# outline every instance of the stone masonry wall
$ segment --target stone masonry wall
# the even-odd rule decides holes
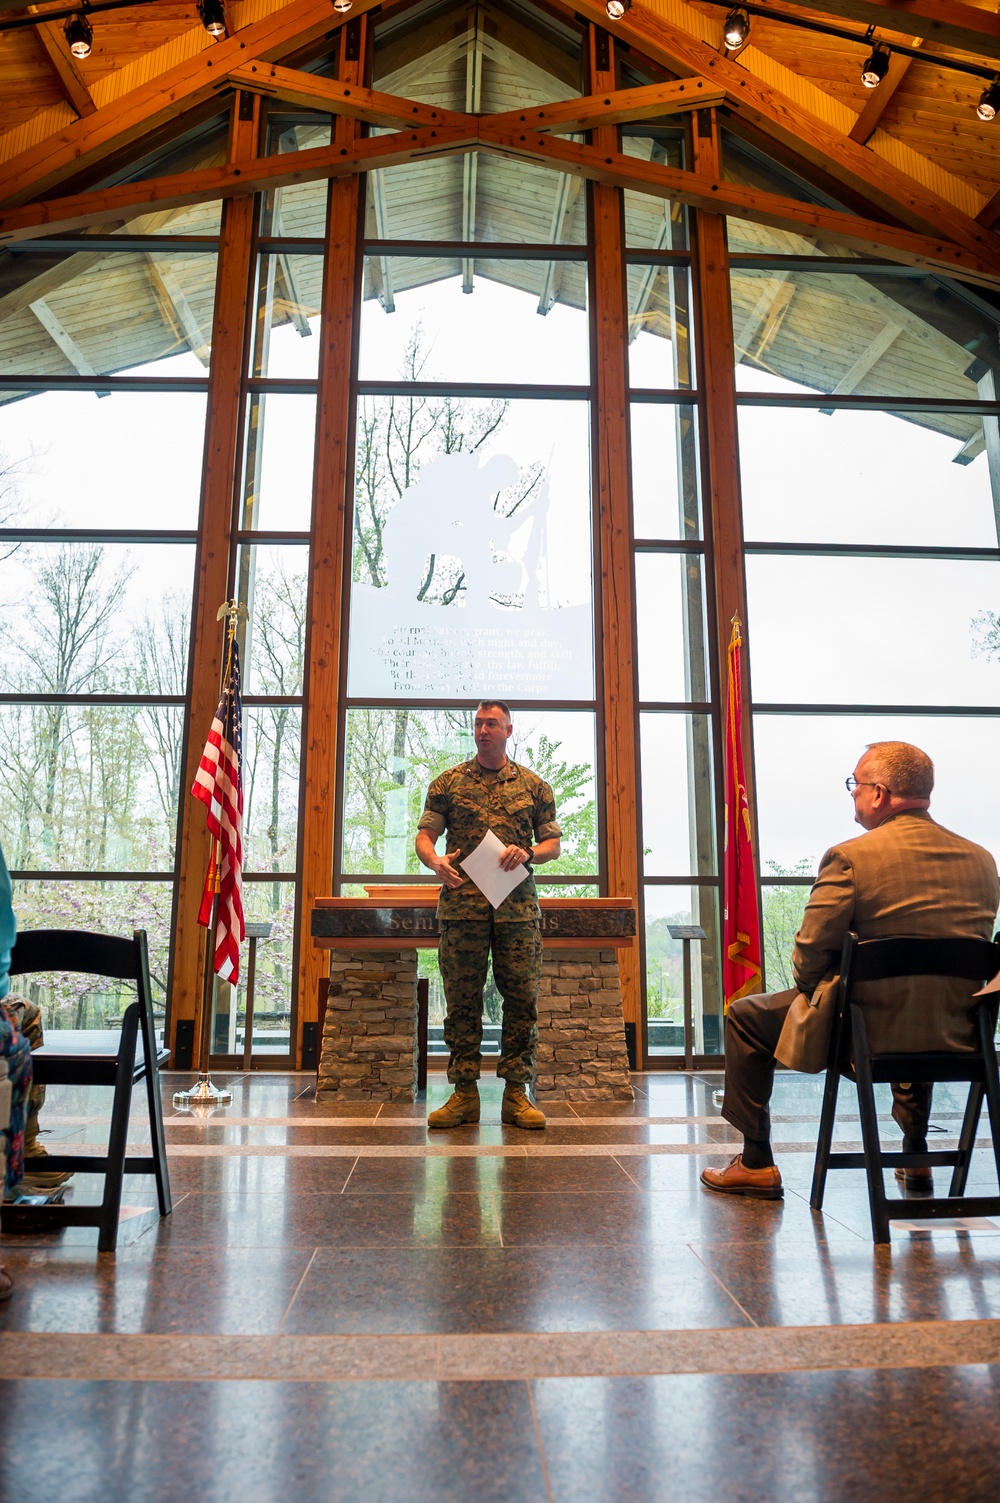
[[[331,955],[329,992],[317,1086],[317,1099],[414,1101],[416,1096],[417,1061],[416,951],[333,951]]]
[[[536,1071],[536,1093],[541,1105],[547,1100],[633,1100],[625,1040],[623,1009],[616,949],[591,950],[547,950],[543,959],[539,1011],[539,1042]]]

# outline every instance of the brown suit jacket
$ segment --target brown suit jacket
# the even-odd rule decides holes
[[[985,849],[941,827],[925,811],[907,811],[891,816],[875,829],[830,849],[822,859],[794,946],[793,973],[798,993],[786,1018],[775,1054],[780,1062],[793,1069],[814,1073],[826,1068],[843,939],[852,929],[862,940],[895,936],[991,938],[1000,902],[1000,883],[994,858]],[[968,1050],[974,1043],[970,998],[976,984],[956,980],[915,977],[858,986],[856,996],[866,1004],[866,1019],[872,1051]]]

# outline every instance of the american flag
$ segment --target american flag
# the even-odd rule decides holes
[[[242,707],[238,648],[234,639],[230,644],[228,668],[221,697],[191,792],[207,806],[207,827],[213,839],[213,850],[198,919],[203,926],[210,926],[213,894],[218,891],[214,970],[223,979],[235,985],[239,977],[239,945],[246,935],[242,898],[242,833],[243,795],[241,779],[242,749]]]

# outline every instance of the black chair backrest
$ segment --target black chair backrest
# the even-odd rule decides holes
[[[142,952],[138,930],[130,939],[83,931],[56,929],[19,932],[12,954],[10,975],[19,975],[52,971],[80,972],[135,981],[141,985],[143,979]]]
[[[1000,972],[1000,942],[960,938],[931,939],[897,937],[873,940],[859,940],[851,933],[845,940],[842,974],[853,983],[911,976],[938,976],[959,978],[984,983]]]

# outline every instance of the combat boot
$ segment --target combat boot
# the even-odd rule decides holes
[[[458,1083],[451,1096],[444,1105],[430,1113],[427,1120],[428,1127],[432,1129],[446,1129],[468,1124],[478,1124],[480,1120],[480,1100],[477,1082]]]
[[[540,1109],[531,1102],[523,1085],[508,1082],[505,1087],[502,1105],[501,1119],[504,1124],[526,1129],[538,1130],[546,1127],[546,1118]]]
[[[71,1172],[39,1169],[27,1169],[23,1180],[17,1188],[19,1193],[38,1193],[49,1192],[67,1183],[73,1176]],[[25,1119],[24,1158],[40,1157],[45,1158],[49,1157],[48,1151],[39,1138],[40,1129],[38,1119],[39,1103],[32,1101]]]

